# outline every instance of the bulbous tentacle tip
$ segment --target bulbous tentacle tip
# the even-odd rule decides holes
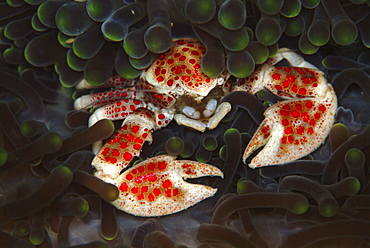
[[[150,217],[168,215],[184,210],[215,194],[218,191],[210,186],[188,183],[183,179],[190,178],[195,178],[205,176],[218,176],[223,177],[223,173],[217,168],[211,165],[187,160],[175,160],[175,156],[167,155],[160,155],[141,162],[123,173],[116,179],[112,183],[116,185],[120,191],[120,195],[118,199],[112,203],[117,208],[128,213],[138,216],[145,216]]]

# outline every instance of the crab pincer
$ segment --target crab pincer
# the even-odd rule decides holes
[[[260,125],[244,152],[243,158],[244,162],[255,150],[264,145],[265,146],[252,160],[248,167],[254,168],[262,166],[280,164],[293,161],[309,154],[318,148],[327,136],[333,123],[337,107],[337,99],[332,86],[326,82],[322,72],[314,69],[295,67],[269,67],[265,69],[264,78],[264,86],[272,92],[288,100],[279,102],[268,108],[264,114],[266,118]]]
[[[207,176],[218,176],[223,177],[223,173],[217,168],[211,165],[187,160],[175,160],[175,157],[170,155],[162,155],[153,157],[139,163],[125,171],[113,180],[108,180],[119,188],[120,194],[117,200],[110,202],[118,209],[137,216],[161,216],[175,213],[183,210],[209,197],[212,197],[217,191],[217,189],[204,185],[188,183],[183,179]]]
[[[223,173],[216,167],[203,163],[185,160],[175,160],[175,156],[165,155],[157,156],[146,160],[130,168],[125,170],[135,156],[139,156],[142,147],[145,141],[152,142],[151,130],[155,128],[155,123],[152,112],[145,109],[138,109],[126,118],[121,127],[114,135],[100,150],[91,163],[96,169],[95,176],[103,180],[116,186],[121,191],[118,199],[111,203],[118,209],[137,216],[160,216],[175,213],[185,209],[215,194],[217,190],[208,186],[188,183],[183,179],[207,176],[219,176],[223,177]]]

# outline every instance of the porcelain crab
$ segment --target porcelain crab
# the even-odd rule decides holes
[[[93,148],[96,155],[92,163],[96,170],[95,176],[118,187],[121,195],[112,204],[121,210],[137,216],[160,216],[178,212],[214,195],[217,190],[209,186],[186,183],[183,179],[205,176],[223,176],[222,172],[212,165],[186,160],[176,160],[173,156],[163,155],[150,158],[124,170],[135,156],[139,155],[144,142],[152,142],[151,132],[164,127],[173,119],[179,124],[201,131],[215,128],[232,107],[228,102],[220,102],[223,97],[233,91],[247,91],[253,94],[264,88],[286,100],[273,105],[264,112],[265,119],[261,124],[246,148],[243,157],[244,162],[258,147],[265,146],[252,160],[249,166],[253,168],[290,162],[311,153],[324,141],[333,123],[337,105],[337,100],[332,86],[326,82],[324,74],[297,54],[283,47],[276,55],[257,67],[253,74],[246,78],[237,80],[236,84],[227,83],[230,75],[226,72],[216,78],[209,78],[201,70],[201,60],[206,48],[198,41],[191,39],[174,40],[172,48],[158,57],[151,66],[144,70],[139,79],[129,81],[115,75],[101,87],[114,88],[104,92],[83,96],[75,100],[75,109],[97,108],[89,120],[89,126],[104,118],[115,120],[124,119],[122,126],[105,145],[95,144]],[[292,65],[288,67],[273,67],[284,58]],[[94,88],[83,80],[78,84],[76,88]]]

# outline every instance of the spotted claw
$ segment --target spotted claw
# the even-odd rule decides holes
[[[264,87],[276,94],[288,100],[279,102],[268,108],[264,113],[265,119],[260,126],[248,145],[244,153],[243,158],[244,162],[255,150],[264,145],[265,146],[252,160],[248,167],[253,168],[290,162],[303,157],[311,153],[321,145],[329,133],[330,129],[333,124],[337,106],[337,99],[334,91],[331,85],[327,83],[323,75],[316,70],[296,67],[270,67],[265,71]]]
[[[137,164],[124,172],[118,177],[114,179],[106,178],[105,181],[114,184],[119,188],[120,192],[119,198],[111,203],[119,209],[136,216],[161,216],[175,213],[183,210],[215,194],[217,190],[209,186],[188,183],[183,179],[207,176],[218,176],[223,177],[223,173],[217,168],[211,165],[187,160],[175,160],[175,156],[165,155],[160,155],[146,160]]]
[[[264,145],[265,146],[252,160],[248,167],[254,168],[262,166],[286,163],[293,161],[309,154],[318,148],[327,136],[334,121],[336,105],[331,102],[322,102],[309,99],[304,100],[294,100],[281,102],[274,105],[265,111],[265,120],[263,121],[244,152],[243,158],[244,162],[255,150]]]

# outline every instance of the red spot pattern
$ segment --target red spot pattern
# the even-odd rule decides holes
[[[165,171],[168,166],[166,161],[151,161],[149,162],[142,162],[126,172],[126,174],[123,178],[126,180],[119,186],[120,191],[124,193],[133,194],[136,199],[140,201],[144,201],[153,202],[156,198],[160,196],[171,197],[179,197],[181,192],[178,188],[174,187],[173,183],[170,178],[170,175]],[[191,171],[191,165],[188,166],[189,171]],[[186,168],[188,167],[185,165],[183,166]]]
[[[108,81],[104,83],[104,86],[108,87],[112,87],[123,86],[129,85],[133,82],[132,81],[124,78],[118,75],[114,75],[116,76],[111,77]]]
[[[196,171],[195,173],[193,166],[190,164],[184,164],[181,166],[184,172],[189,175],[191,174],[196,175]]]
[[[135,99],[136,94],[133,93],[129,95],[134,99],[122,98],[124,97],[119,97],[119,99],[115,99],[121,94],[114,96],[115,101],[114,102],[104,106],[101,109],[104,111],[101,117],[104,117],[111,120],[117,120],[125,118],[127,116],[137,109],[142,107],[146,108],[146,103],[142,101]],[[102,103],[107,103],[106,101],[102,101]],[[101,103],[98,104],[101,105]]]
[[[138,88],[134,86],[129,86],[131,87],[130,89],[124,88],[116,89],[97,93],[84,96],[84,104],[90,108],[91,107],[97,108],[102,106],[111,105],[111,107],[108,107],[107,111],[110,111],[111,113],[118,112],[120,111],[122,103],[121,100],[124,99],[133,99],[136,97],[136,93],[134,91]],[[123,84],[121,85],[129,85],[127,82]],[[108,86],[111,85],[110,83]]]
[[[141,83],[141,87],[143,90],[147,90],[149,92],[147,93],[150,97],[150,100],[154,103],[156,103],[166,108],[173,104],[175,101],[174,97],[170,94],[163,94],[155,93],[156,91],[155,87],[144,81],[142,82]],[[171,78],[170,80],[167,81],[167,85],[170,86],[172,86],[174,82]],[[158,73],[160,73],[160,70],[158,70]]]
[[[113,138],[108,141],[98,154],[99,158],[103,161],[123,168],[127,166],[134,156],[138,156],[143,145],[151,130],[141,128],[139,124],[130,122],[126,124],[119,129],[118,129]]]
[[[205,47],[198,41],[187,39],[189,40],[180,40],[175,42],[173,47],[166,53],[159,55],[158,59],[147,71],[147,73],[153,73],[157,82],[151,82],[155,85],[159,85],[164,88],[168,87],[167,91],[169,92],[173,90],[177,85],[183,88],[189,92],[201,93],[208,93],[216,84],[215,80],[211,79],[202,72],[200,64],[202,57],[205,52]],[[164,61],[163,65],[160,61]]]
[[[323,116],[326,111],[326,108],[324,104],[317,103],[314,101],[307,99],[308,100],[294,101],[296,102],[286,103],[282,102],[278,103],[280,108],[277,112],[281,118],[281,122],[284,127],[284,135],[282,138],[282,143],[285,144],[296,144],[294,145],[302,144],[308,141],[308,136],[314,135],[314,129]]]
[[[271,82],[275,90],[287,93],[294,98],[298,93],[298,96],[316,96],[317,94],[315,90],[318,85],[318,77],[320,76],[318,71],[311,69],[295,67],[272,67],[269,73],[273,82]]]
[[[263,132],[264,138],[268,138],[270,135],[270,127],[271,126],[268,125],[264,126],[261,130],[262,134]]]

